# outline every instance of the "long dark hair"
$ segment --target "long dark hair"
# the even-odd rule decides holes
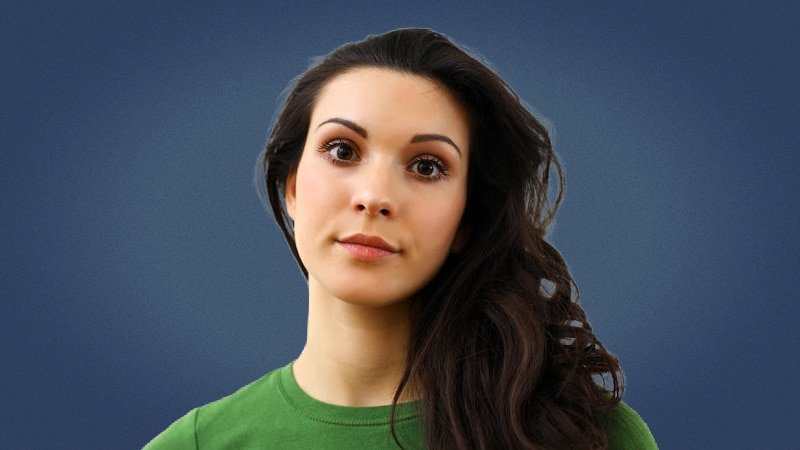
[[[462,250],[449,256],[438,273],[413,299],[411,336],[404,375],[393,401],[394,407],[410,379],[418,380],[422,390],[422,428],[428,448],[604,448],[608,443],[602,427],[603,416],[616,406],[622,394],[622,374],[616,359],[597,340],[578,302],[578,291],[561,254],[543,239],[560,203],[564,185],[562,171],[545,128],[523,105],[511,88],[494,72],[439,33],[424,29],[401,29],[342,46],[318,62],[296,80],[277,119],[261,159],[267,191],[273,213],[304,275],[308,274],[296,250],[292,224],[285,209],[284,192],[287,176],[298,167],[314,103],[321,88],[333,77],[356,67],[378,67],[423,76],[445,86],[461,103],[470,116],[471,134],[467,202],[462,221],[469,236]],[[557,176],[555,200],[548,198],[551,171]]]

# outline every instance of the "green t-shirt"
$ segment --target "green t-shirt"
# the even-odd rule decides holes
[[[389,420],[391,406],[351,407],[323,403],[307,395],[295,382],[291,363],[269,373],[231,395],[190,411],[171,425],[145,446],[145,450],[174,449],[253,449],[257,448],[296,449],[398,449],[390,433]],[[622,402],[605,422],[611,449],[656,449],[656,444],[647,426],[635,411]],[[395,431],[400,442],[408,449],[425,449],[419,421],[418,402],[399,403],[395,415]]]

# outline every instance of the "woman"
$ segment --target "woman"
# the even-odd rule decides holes
[[[296,360],[225,398],[191,411],[148,444],[148,448],[633,448],[655,448],[651,434],[639,416],[620,401],[622,387],[619,363],[597,341],[577,301],[575,285],[560,254],[542,239],[561,199],[562,173],[544,127],[525,109],[511,89],[492,71],[439,34],[425,29],[402,29],[340,47],[301,76],[288,96],[263,154],[266,187],[272,210],[309,284],[308,342]],[[552,202],[546,197],[551,167],[559,176],[559,196]]]

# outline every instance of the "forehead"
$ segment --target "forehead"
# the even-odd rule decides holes
[[[363,67],[349,70],[334,77],[325,84],[318,95],[312,112],[311,125],[312,130],[320,123],[333,117],[344,118],[358,123],[370,132],[383,130],[396,132],[421,133],[443,133],[456,140],[465,148],[468,144],[469,128],[467,114],[447,88],[437,82],[421,76],[383,68]]]

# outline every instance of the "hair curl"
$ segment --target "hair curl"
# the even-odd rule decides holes
[[[299,257],[284,200],[285,179],[298,167],[316,97],[325,83],[337,75],[357,67],[380,67],[426,77],[446,87],[467,110],[471,123],[467,202],[461,223],[469,233],[463,250],[449,256],[438,273],[412,300],[412,330],[404,375],[392,402],[394,407],[410,379],[418,380],[422,390],[422,428],[428,448],[606,448],[607,440],[601,425],[603,416],[616,406],[622,396],[623,380],[618,361],[600,345],[579,305],[577,288],[560,253],[543,239],[561,201],[564,186],[563,173],[544,126],[526,109],[512,89],[494,72],[439,33],[424,29],[401,29],[342,46],[325,57],[296,79],[279,115],[260,161],[272,210],[305,277],[308,273]],[[557,174],[557,196],[553,202],[548,197],[551,169]],[[392,420],[392,434],[397,442]]]

